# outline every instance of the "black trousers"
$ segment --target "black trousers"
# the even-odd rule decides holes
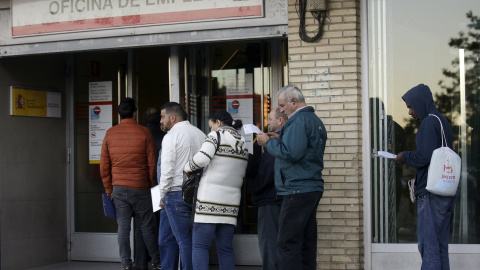
[[[316,209],[324,192],[309,192],[307,193],[300,193],[284,196],[279,218],[279,230],[277,244],[277,249],[278,269],[283,270],[316,270],[317,239]]]

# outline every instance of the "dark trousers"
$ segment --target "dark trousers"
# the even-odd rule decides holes
[[[301,193],[284,196],[281,210],[279,218],[279,228],[277,248],[278,269],[285,270],[316,270],[317,236],[316,209],[324,192],[309,192],[307,193]]]
[[[155,236],[154,225],[152,210],[151,195],[150,190],[140,190],[132,189],[120,186],[113,186],[113,196],[115,204],[118,228],[118,240],[120,255],[123,267],[132,266],[130,243],[131,220],[134,216],[138,221],[142,234],[143,239],[151,259],[152,263],[158,264],[160,263],[159,254],[159,250]]]
[[[277,270],[277,242],[279,222],[279,216],[281,208],[281,205],[277,204],[267,204],[258,207],[258,237],[260,252],[262,259],[263,270]]]
[[[140,220],[137,219],[137,216],[135,216],[134,221],[134,226],[135,236],[134,240],[135,246],[135,265],[137,270],[144,270],[148,269],[148,262],[151,260],[145,243],[143,238],[141,229],[140,225]],[[160,211],[158,211],[153,213],[153,217],[155,228],[155,239],[158,239],[158,229],[159,225],[160,215],[159,216]]]

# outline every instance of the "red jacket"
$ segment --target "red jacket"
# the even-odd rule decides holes
[[[112,193],[112,185],[126,187],[136,189],[148,189],[152,187],[156,184],[156,165],[158,152],[157,151],[154,140],[148,128],[139,125],[134,118],[122,119],[120,123],[107,131],[103,142],[100,163],[100,171],[106,194]]]

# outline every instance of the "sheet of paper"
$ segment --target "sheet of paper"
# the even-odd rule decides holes
[[[383,157],[389,159],[393,159],[397,157],[397,155],[384,151],[378,151],[377,154],[378,157]]]
[[[153,212],[160,210],[160,205],[159,207],[160,201],[160,190],[159,185],[155,186],[156,187],[151,188],[151,192],[152,202]]]
[[[252,124],[244,124],[243,127],[245,134],[248,134],[255,133],[259,134],[261,131],[258,127]]]

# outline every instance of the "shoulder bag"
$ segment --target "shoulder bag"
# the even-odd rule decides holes
[[[455,196],[461,175],[461,157],[448,147],[442,123],[439,117],[433,114],[428,114],[431,116],[435,116],[440,122],[441,127],[442,145],[441,147],[433,151],[430,164],[428,170],[427,184],[426,189],[431,193],[442,196]]]

